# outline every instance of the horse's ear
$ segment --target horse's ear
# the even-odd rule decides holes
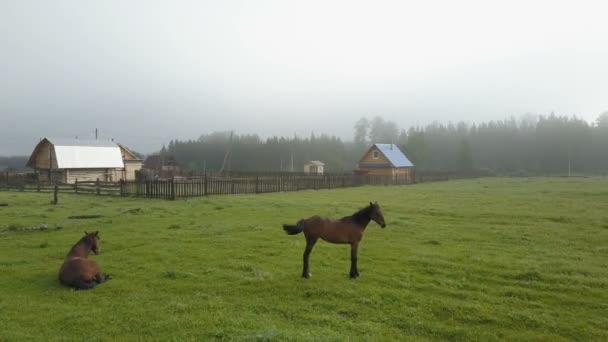
[[[370,202],[369,205],[372,206],[373,206],[372,202]]]
[[[99,231],[95,231],[94,234],[96,236],[100,235],[99,234],[98,235]]]
[[[84,231],[85,236],[86,235],[88,235],[90,234],[86,231]]]

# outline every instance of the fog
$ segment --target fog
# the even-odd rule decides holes
[[[606,5],[601,2],[518,1],[502,2],[478,1],[364,1],[102,1],[5,1],[0,4],[0,155],[29,154],[41,137],[93,137],[97,127],[101,138],[113,138],[142,153],[153,152],[173,139],[197,139],[201,134],[230,130],[264,136],[324,133],[351,140],[355,123],[361,116],[381,116],[405,127],[433,122],[497,120],[529,113],[571,115],[590,121],[608,109],[608,26],[605,22]]]

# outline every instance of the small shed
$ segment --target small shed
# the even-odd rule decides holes
[[[304,173],[321,174],[325,173],[324,172],[324,163],[320,161],[316,160],[312,160],[304,163]]]
[[[44,138],[37,144],[26,165],[36,170],[41,178],[54,182],[74,183],[76,179],[80,181],[92,181],[96,180],[113,182],[121,180],[133,180],[137,171],[141,169],[142,161],[139,157],[124,146],[111,141],[97,140],[59,139]]]
[[[370,147],[360,160],[358,166],[358,173],[374,175],[386,175],[411,177],[411,170],[414,166],[410,160],[405,155],[395,144],[375,144]]]

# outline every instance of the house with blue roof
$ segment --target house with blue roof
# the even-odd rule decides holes
[[[395,177],[409,177],[413,176],[413,164],[395,144],[374,144],[364,155],[359,161],[357,173],[373,175],[391,175]]]

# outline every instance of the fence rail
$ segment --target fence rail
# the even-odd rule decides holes
[[[115,183],[96,181],[77,181],[72,184],[54,184],[44,183],[30,176],[9,177],[8,173],[5,177],[0,176],[0,189],[9,190],[43,192],[54,192],[56,187],[58,192],[67,193],[104,195],[115,196],[166,199],[170,200],[213,195],[236,194],[249,194],[306,190],[319,189],[330,189],[352,187],[367,185],[401,185],[410,184],[422,181],[448,180],[447,174],[424,175],[420,177],[408,176],[391,176],[344,174],[325,174],[321,175],[278,173],[260,173],[256,174],[206,175],[199,177],[161,179],[145,181],[123,181]]]

